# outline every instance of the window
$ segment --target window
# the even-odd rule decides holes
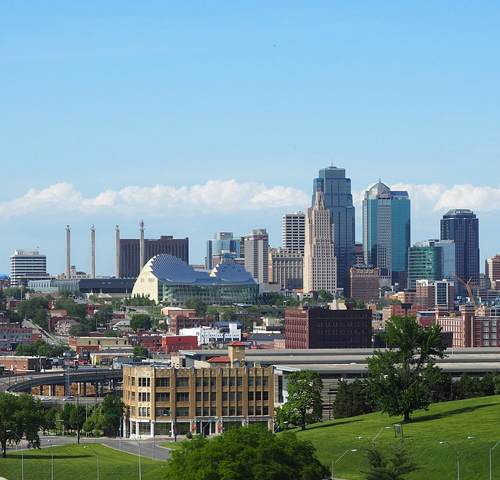
[[[254,377],[248,377],[248,387],[253,387],[254,385]]]
[[[138,386],[141,387],[150,387],[151,378],[147,377],[139,377],[139,382]]]
[[[134,386],[135,386],[135,377],[131,377],[131,385]]]
[[[269,385],[269,378],[268,376],[264,376],[263,379],[263,386],[265,386],[265,387]]]
[[[176,410],[176,416],[179,417],[188,417],[189,415],[189,408],[187,407],[177,407]]]
[[[156,394],[156,402],[169,402],[170,400],[170,393],[165,392],[161,392]]]
[[[189,385],[189,378],[185,377],[180,377],[176,379],[176,386],[179,387],[188,387]]]
[[[201,401],[201,392],[196,392],[196,401],[199,402]]]
[[[188,402],[189,400],[189,392],[178,392],[176,395],[176,401],[179,402]]]
[[[227,377],[223,377],[222,380],[222,385],[223,387],[227,387],[228,383],[228,381]]]
[[[230,387],[234,387],[235,385],[235,379],[236,378],[232,377],[230,379]]]
[[[210,383],[211,387],[216,387],[216,379],[217,381],[216,377],[212,377],[210,380]]]
[[[249,401],[253,401],[254,399],[254,393],[253,391],[249,391],[248,394],[248,399]]]
[[[159,387],[170,387],[170,378],[157,378],[156,381],[156,386]]]

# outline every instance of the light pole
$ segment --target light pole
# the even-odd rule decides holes
[[[89,448],[95,453],[97,460],[97,480],[99,480],[100,477],[99,472],[99,455],[90,445],[88,446],[84,446],[85,449]]]
[[[457,459],[457,479],[460,480],[460,455],[459,453],[449,442],[445,441],[441,441],[438,443],[443,444],[447,444],[453,451],[456,455]]]
[[[48,440],[49,445],[50,443],[51,449],[51,479],[54,480],[54,462],[53,447],[52,442],[49,438]]]
[[[141,457],[141,445],[139,441],[133,436],[130,437],[133,438],[138,445],[139,449],[139,480],[142,480],[142,474]]]
[[[372,446],[375,442],[375,441],[381,433],[385,430],[390,430],[391,428],[390,426],[386,426],[381,429],[380,430],[375,437],[371,440],[364,436],[359,436],[358,439],[363,439],[367,440]]]
[[[335,480],[334,475],[334,468],[336,463],[344,457],[347,453],[352,452],[357,452],[357,449],[348,449],[350,450],[346,450],[336,461],[332,462],[332,480]]]
[[[19,441],[21,445],[21,449],[22,465],[22,480],[24,480],[24,449],[22,443],[22,439],[15,431],[11,430],[7,430],[6,433],[11,433],[15,435]]]
[[[491,448],[489,447],[483,442],[479,439],[475,437],[469,436],[470,437],[466,437],[470,440],[475,439],[485,447],[488,449],[489,453],[489,479],[492,480],[492,451],[499,445],[500,441],[500,440]]]

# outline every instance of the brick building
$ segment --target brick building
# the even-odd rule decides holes
[[[285,311],[285,342],[286,348],[297,349],[344,348],[368,348],[372,346],[372,310],[356,310],[351,308],[343,310],[334,310],[323,308],[310,308],[308,309],[291,309]]]

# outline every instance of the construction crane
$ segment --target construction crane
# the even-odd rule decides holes
[[[451,275],[452,273],[456,279],[465,286],[468,292],[470,300],[476,310],[478,308],[471,289],[470,287],[470,283],[472,279],[472,277],[471,276],[467,282],[466,282],[458,276],[455,272],[451,271],[450,270]]]

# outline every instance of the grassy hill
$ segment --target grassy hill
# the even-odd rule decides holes
[[[404,442],[413,454],[421,469],[409,475],[408,480],[444,480],[457,478],[457,457],[449,445],[438,443],[443,440],[449,442],[460,455],[460,477],[469,480],[480,480],[489,478],[489,456],[488,447],[492,447],[500,438],[500,395],[431,405],[428,411],[419,411],[413,414],[413,422],[403,425]],[[316,448],[319,460],[331,468],[332,461],[337,460],[346,450],[359,449],[356,453],[349,453],[335,465],[335,477],[351,480],[364,478],[358,469],[368,466],[362,450],[370,445],[366,439],[359,439],[360,435],[370,439],[376,436],[381,429],[399,422],[403,419],[376,413],[367,415],[324,422],[320,424],[309,426],[306,431],[297,433],[300,439],[311,441]],[[395,440],[394,428],[382,431],[376,441],[377,446],[387,450]],[[492,454],[493,478],[500,479],[500,444]],[[468,436],[478,437],[484,444],[474,440],[467,440]]]
[[[96,457],[93,452],[83,448],[84,444],[76,445],[77,444],[54,446],[54,480],[87,480],[97,478],[97,466]],[[122,453],[102,445],[92,443],[91,445],[99,455],[100,478],[108,480],[135,480],[139,477],[138,462],[138,456]],[[24,451],[25,480],[44,480],[51,479],[51,471],[52,465],[50,448],[46,447],[40,450],[28,449]],[[18,452],[8,451],[7,458],[0,458],[0,477],[4,477],[10,480],[21,480],[21,452],[19,448]],[[142,478],[145,480],[162,479],[165,462],[152,460],[142,457]]]

